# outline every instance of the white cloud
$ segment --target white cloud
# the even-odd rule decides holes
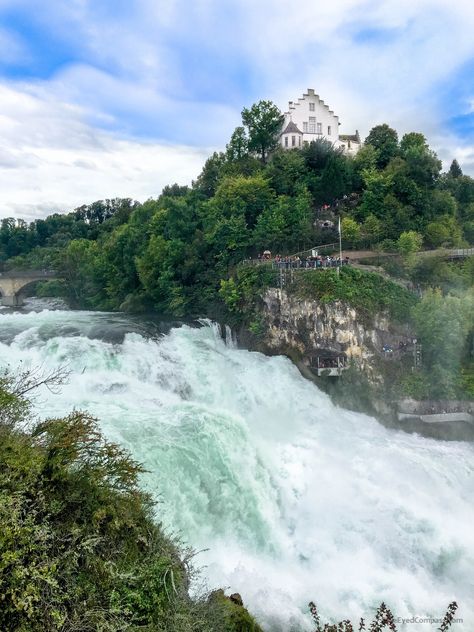
[[[83,114],[79,108],[58,102],[52,102],[3,85],[0,89],[0,100],[3,112],[0,118],[0,146],[10,148],[0,153],[0,215],[32,219],[52,212],[69,210],[81,204],[108,197],[129,197],[141,200],[158,195],[165,184],[173,183],[188,184],[199,173],[208,151],[190,147],[121,139],[91,127],[83,121]]]
[[[18,83],[5,83],[0,92],[0,212],[22,214],[21,209],[63,209],[101,197],[125,195],[141,199],[158,194],[163,185],[174,181],[187,182],[198,175],[210,146],[223,148],[234,126],[239,124],[241,108],[261,98],[270,98],[283,108],[312,86],[340,117],[343,131],[359,129],[363,138],[372,126],[385,121],[401,132],[422,131],[447,164],[457,156],[465,172],[474,174],[474,138],[457,138],[443,125],[452,114],[440,95],[443,84],[466,63],[474,58],[474,6],[470,0],[339,0],[328,2],[273,0],[197,0],[191,3],[180,0],[138,0],[132,3],[99,3],[92,0],[50,0],[38,11],[33,0],[0,0],[0,9],[8,5],[29,8],[47,32],[64,39],[77,53],[47,79]],[[8,32],[0,31],[0,50],[25,59],[32,53]],[[472,109],[474,86],[470,100],[466,100],[465,113]],[[171,144],[150,139],[169,139]]]

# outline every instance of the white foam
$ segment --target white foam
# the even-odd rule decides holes
[[[383,599],[401,616],[441,616],[450,600],[457,599],[465,624],[455,629],[472,630],[474,613],[473,556],[474,549],[473,454],[472,445],[435,441],[386,429],[371,418],[335,407],[327,396],[302,378],[289,360],[236,349],[227,332],[227,346],[214,326],[177,328],[158,340],[148,340],[133,332],[119,345],[80,336],[99,315],[55,311],[32,315],[0,315],[0,332],[5,318],[11,320],[11,338],[0,344],[0,363],[53,367],[67,362],[73,374],[58,396],[44,389],[38,400],[43,415],[63,414],[73,407],[86,408],[99,417],[106,436],[125,445],[148,470],[143,483],[162,500],[157,509],[159,518],[193,547],[210,549],[196,557],[211,586],[223,586],[241,593],[250,608],[270,630],[311,630],[307,602],[314,599],[326,617],[367,617]],[[76,335],[56,336],[54,332],[67,324],[77,328]],[[410,624],[412,632],[433,629],[427,624]]]

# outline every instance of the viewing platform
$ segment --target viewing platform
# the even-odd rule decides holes
[[[317,376],[332,377],[340,377],[344,371],[348,369],[347,359],[344,355],[320,355],[311,357],[310,368]]]
[[[398,411],[397,416],[399,421],[420,421],[430,424],[434,424],[458,422],[474,424],[474,401],[460,401],[456,400],[426,401],[403,400],[398,402]]]
[[[463,422],[474,423],[474,416],[467,412],[439,413],[417,415],[412,413],[402,413],[398,412],[398,419],[401,421],[410,419],[411,420],[415,419],[426,423],[430,423]]]

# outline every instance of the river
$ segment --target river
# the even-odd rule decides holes
[[[289,360],[238,349],[229,337],[225,343],[212,323],[171,327],[114,314],[47,309],[34,300],[29,306],[39,311],[0,311],[0,366],[53,368],[66,365],[72,374],[57,394],[42,388],[35,400],[40,417],[63,415],[73,408],[86,409],[96,415],[106,436],[124,446],[147,468],[142,484],[158,498],[157,515],[169,531],[199,552],[193,560],[202,569],[194,590],[202,584],[240,592],[247,606],[268,631],[312,630],[307,611],[307,601],[316,600],[324,617],[352,617],[354,624],[361,615],[369,616],[382,599],[402,617],[440,617],[450,601],[457,600],[463,622],[452,630],[474,630],[474,535],[473,444],[437,441],[385,428],[372,418],[336,407],[317,387],[303,378]],[[399,626],[399,630],[428,631],[439,626],[418,622]]]

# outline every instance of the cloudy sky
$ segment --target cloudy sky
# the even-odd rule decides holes
[[[240,123],[240,110],[262,98],[271,99],[284,110],[288,100],[294,100],[312,86],[340,117],[342,132],[360,131],[363,138],[374,124],[387,122],[400,132],[423,131],[446,165],[455,155],[466,173],[474,174],[474,3],[467,0],[218,0],[0,0],[0,217],[15,216],[30,219],[106,197],[126,196],[141,200],[157,195],[166,183],[191,183],[209,152],[224,147],[234,127]]]

